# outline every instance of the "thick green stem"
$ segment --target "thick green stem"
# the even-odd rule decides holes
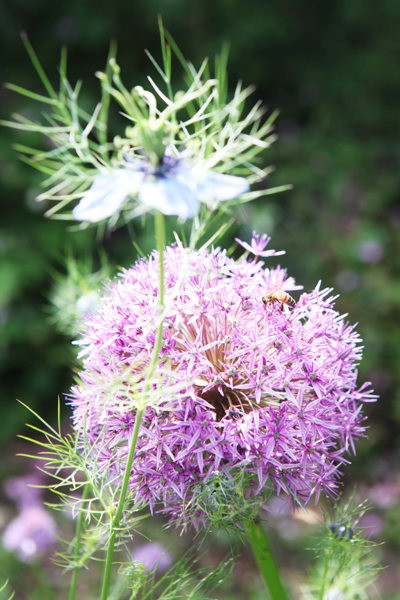
[[[69,600],[75,600],[75,595],[77,582],[77,578],[81,567],[79,565],[80,551],[83,523],[85,512],[85,503],[89,493],[90,485],[86,484],[83,490],[82,501],[82,507],[80,511],[79,516],[77,523],[75,542],[75,566],[72,574],[69,597]]]
[[[261,574],[270,594],[272,600],[289,600],[286,592],[281,582],[277,568],[271,553],[265,532],[260,521],[249,521],[247,531],[252,549]]]
[[[122,485],[118,501],[118,507],[111,521],[111,529],[104,571],[101,600],[107,600],[110,586],[113,562],[113,558],[117,532],[123,512],[127,496],[133,461],[142,417],[145,411],[146,405],[145,401],[137,409],[134,429]],[[143,389],[143,396],[145,397],[151,385],[151,380],[158,362],[163,336],[164,289],[164,264],[165,226],[163,214],[156,210],[155,216],[156,232],[156,236],[159,253],[159,304],[158,315],[159,319],[157,335],[149,368],[147,374]]]

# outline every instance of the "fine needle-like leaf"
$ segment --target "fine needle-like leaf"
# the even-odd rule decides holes
[[[102,146],[106,145],[107,139],[108,114],[110,103],[110,88],[112,80],[112,61],[115,61],[117,52],[117,43],[114,39],[110,44],[110,47],[107,59],[106,68],[105,72],[107,84],[106,86],[102,85],[101,111],[100,111],[98,123],[104,126],[99,131],[99,141]]]
[[[21,31],[21,37],[22,41],[35,68],[38,74],[50,97],[55,100],[59,100],[56,93],[38,59],[25,31]]]

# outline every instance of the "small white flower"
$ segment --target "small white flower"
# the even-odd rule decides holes
[[[150,207],[155,208],[164,214],[169,215],[178,215],[181,219],[191,218],[196,214],[199,208],[199,201],[193,190],[188,186],[181,182],[175,177],[160,177],[153,181],[144,181],[140,188],[139,195],[140,201]]]
[[[121,168],[115,170],[109,174],[102,173],[95,178],[90,188],[84,195],[79,203],[73,210],[73,215],[76,220],[81,221],[98,222],[111,216],[119,210],[124,202],[128,194],[136,193],[142,180],[142,174],[138,172],[130,171]]]
[[[244,178],[219,173],[211,171],[199,173],[193,168],[186,167],[181,159],[170,156],[166,153],[162,163],[155,168],[150,166],[149,162],[136,160],[126,166],[114,170],[108,174],[104,173],[97,176],[89,189],[83,196],[80,202],[73,210],[73,216],[79,221],[98,222],[111,216],[119,211],[129,195],[137,194],[140,202],[167,215],[176,215],[182,219],[192,218],[199,209],[200,201],[207,203],[214,201],[223,201],[230,200],[249,190],[249,185]]]
[[[206,200],[215,200],[224,201],[232,199],[248,191],[249,189],[249,185],[245,178],[223,174],[217,172],[209,171],[198,178],[197,185],[197,193],[200,198]]]

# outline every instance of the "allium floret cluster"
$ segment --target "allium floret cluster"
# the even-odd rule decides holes
[[[281,303],[263,305],[262,298],[270,290],[283,290],[292,294],[301,289],[282,267],[266,268],[257,257],[275,254],[264,249],[270,239],[256,236],[246,249],[256,255],[235,260],[219,249],[188,250],[178,244],[166,247],[164,257],[166,302],[162,348],[156,374],[160,394],[154,386],[152,400],[147,406],[140,429],[135,460],[131,470],[130,489],[135,500],[149,503],[152,510],[160,503],[174,522],[198,525],[209,522],[215,498],[226,497],[228,506],[234,504],[233,496],[262,499],[264,489],[287,494],[296,504],[305,505],[313,495],[317,501],[321,493],[333,496],[337,491],[340,466],[347,461],[344,454],[354,450],[354,441],[365,433],[362,404],[375,398],[366,384],[357,388],[357,366],[361,358],[360,337],[335,309],[331,289],[322,290],[319,283],[310,293],[302,293],[294,309]],[[85,447],[91,447],[101,470],[117,481],[122,477],[135,420],[137,401],[144,389],[146,372],[151,360],[159,319],[158,293],[159,289],[158,254],[155,250],[148,259],[142,259],[109,284],[99,309],[87,319],[81,341],[84,370],[80,375],[82,382],[70,391],[75,426]],[[246,481],[246,489],[237,484],[239,478]]]

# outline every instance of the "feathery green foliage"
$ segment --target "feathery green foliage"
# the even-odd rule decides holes
[[[373,584],[376,579],[381,568],[373,552],[377,544],[365,537],[368,532],[358,526],[359,521],[368,509],[368,504],[364,501],[356,506],[354,495],[345,503],[338,502],[326,517],[326,523],[322,526],[319,540],[314,549],[317,561],[309,576],[309,580],[303,590],[303,600],[331,600],[338,597],[344,600],[367,600],[376,596]]]
[[[213,169],[247,177],[250,184],[263,181],[272,170],[258,166],[260,152],[268,148],[276,138],[272,131],[272,125],[277,113],[264,120],[265,110],[258,101],[246,114],[244,105],[254,89],[238,83],[232,98],[228,99],[227,68],[228,49],[226,45],[216,59],[213,78],[206,58],[198,70],[184,58],[170,34],[164,30],[160,21],[163,68],[147,53],[166,89],[164,93],[152,78],[148,76],[151,92],[138,85],[129,91],[120,78],[120,68],[115,59],[116,47],[111,45],[106,71],[97,73],[102,89],[101,100],[90,114],[79,105],[80,80],[73,88],[67,78],[65,52],[61,56],[59,92],[54,91],[27,37],[23,37],[26,48],[49,96],[40,95],[11,84],[9,88],[34,100],[49,106],[51,111],[43,113],[44,123],[35,122],[15,113],[13,121],[2,121],[3,125],[21,130],[40,133],[51,140],[52,149],[45,151],[20,145],[16,146],[24,160],[47,176],[43,184],[46,189],[37,199],[56,203],[45,215],[60,219],[71,219],[71,213],[63,210],[72,202],[82,197],[99,173],[108,173],[143,155],[155,166],[162,158],[167,146],[175,148],[180,152],[185,151],[188,161],[194,161],[200,170]],[[114,99],[130,124],[125,127],[124,134],[109,139],[107,127],[110,99]],[[109,226],[126,223],[148,211],[149,207],[142,204],[127,204],[121,219],[119,213],[110,217]],[[186,90],[172,91],[172,51],[176,54],[184,70]],[[230,206],[249,201],[261,196],[288,189],[288,185],[276,188],[244,193],[240,198],[229,202]],[[196,238],[201,236],[210,216],[200,215],[202,227]]]

